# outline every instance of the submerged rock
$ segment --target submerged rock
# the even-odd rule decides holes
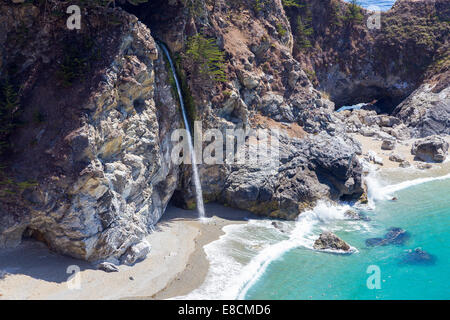
[[[382,238],[370,238],[365,241],[366,245],[370,247],[377,246],[386,245],[386,240]]]
[[[119,268],[115,264],[108,262],[102,262],[104,263],[100,263],[97,267],[97,269],[104,271],[108,273],[115,272],[119,272]]]
[[[330,232],[325,232],[321,234],[320,234],[319,238],[314,242],[313,248],[317,250],[339,250],[347,252],[349,252],[351,248],[347,243],[334,234]]]
[[[384,238],[370,238],[365,241],[366,245],[370,247],[377,246],[383,246],[391,244],[399,245],[403,245],[410,238],[410,234],[403,229],[397,227],[393,227],[387,230],[389,231],[385,234]]]
[[[280,232],[285,233],[286,231],[283,226],[283,224],[277,221],[274,221],[271,223],[272,225],[273,226],[280,231]]]
[[[390,243],[395,244],[403,245],[410,237],[409,233],[407,232],[403,229],[395,227],[388,229],[388,233],[385,235],[385,239],[388,239]]]
[[[436,256],[433,255],[427,252],[421,248],[420,247],[418,248],[413,249],[415,250],[410,250],[403,256],[402,263],[407,264],[413,264],[430,265],[435,264],[436,260]]]

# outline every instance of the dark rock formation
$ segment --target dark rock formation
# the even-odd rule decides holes
[[[351,248],[346,242],[342,240],[334,234],[330,232],[325,232],[321,234],[320,234],[319,238],[314,242],[313,248],[317,250],[337,250],[342,251],[349,252]]]
[[[419,159],[423,161],[428,161],[443,162],[447,156],[449,145],[444,139],[438,136],[430,136],[422,139],[416,140],[412,146],[411,153]]]
[[[394,227],[387,230],[389,231],[385,234],[384,238],[371,238],[366,240],[366,245],[370,247],[377,246],[384,246],[392,244],[397,245],[403,245],[409,240],[410,236],[410,234],[401,228]]]
[[[421,248],[415,248],[414,250],[409,250],[407,253],[406,252],[402,258],[401,263],[403,264],[424,265],[432,265],[436,263],[437,257],[427,252]]]

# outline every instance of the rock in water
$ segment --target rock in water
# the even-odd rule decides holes
[[[350,220],[357,220],[370,221],[371,219],[365,215],[355,210],[351,209],[348,209],[344,214],[344,216]]]
[[[321,234],[320,234],[319,238],[314,242],[313,248],[317,250],[341,250],[346,252],[350,251],[351,247],[344,241],[331,232],[325,232]]]
[[[130,247],[125,253],[122,257],[121,260],[124,264],[130,265],[134,264],[134,263],[146,258],[151,249],[151,245],[146,241],[144,240],[137,244]]]
[[[113,272],[119,272],[119,268],[114,264],[109,262],[102,262],[104,263],[100,263],[97,267],[97,269],[110,273]]]
[[[403,245],[410,237],[409,233],[407,232],[403,229],[395,227],[388,229],[388,233],[385,235],[385,239],[387,239],[390,243],[399,245]]]
[[[415,155],[419,159],[424,161],[428,161],[443,162],[447,156],[449,145],[444,139],[438,136],[430,136],[425,138],[417,140],[414,143],[411,150],[411,154]]]
[[[280,232],[285,233],[286,231],[283,226],[282,223],[278,222],[279,221],[274,221],[271,223],[272,225],[273,226],[280,231]]]
[[[382,238],[369,238],[368,240],[367,238],[365,242],[368,247],[379,246],[384,245],[386,244],[386,240]]]
[[[416,248],[413,250],[409,250],[404,256],[402,260],[403,263],[408,264],[415,264],[430,265],[435,264],[436,260],[435,256],[427,252],[421,248]]]
[[[366,245],[370,247],[377,246],[383,246],[391,244],[402,245],[406,243],[406,242],[410,237],[409,233],[407,232],[403,229],[397,227],[393,227],[388,229],[388,233],[385,234],[384,238],[370,238],[365,241]]]

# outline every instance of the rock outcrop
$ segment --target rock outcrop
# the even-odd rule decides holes
[[[448,153],[449,145],[444,139],[438,136],[430,136],[422,139],[416,140],[412,146],[411,153],[419,159],[423,161],[427,161],[442,162],[445,160]]]
[[[433,265],[435,264],[437,259],[436,256],[431,254],[419,247],[420,248],[415,248],[414,250],[410,250],[403,255],[401,262],[402,264],[423,265]]]
[[[0,205],[0,246],[12,246],[20,242],[25,230],[57,251],[78,258],[95,261],[108,258],[117,260],[131,247],[140,242],[162,215],[177,184],[179,166],[174,166],[170,158],[170,133],[182,125],[176,102],[173,98],[164,61],[160,55],[148,28],[131,15],[117,10],[109,10],[107,18],[99,9],[89,8],[88,28],[84,25],[79,33],[65,29],[65,20],[51,16],[50,21],[42,20],[44,7],[27,4],[10,6],[0,3],[0,22],[7,38],[1,38],[3,75],[7,74],[15,81],[26,84],[22,94],[23,111],[21,117],[27,125],[16,129],[10,139],[12,146],[7,156],[2,154],[2,160],[9,164],[8,178],[15,181],[34,181],[24,190],[8,197],[3,196]],[[28,43],[22,48],[15,41],[20,24],[25,21],[34,30],[42,30],[37,34],[22,35]],[[18,49],[25,62],[19,65],[21,73],[11,74],[11,66],[20,62],[15,60]],[[89,65],[72,65],[68,58],[89,61]],[[120,21],[120,25],[105,28],[109,18]],[[32,122],[33,114],[39,114],[41,120]],[[91,48],[97,57],[89,55]]]
[[[317,250],[332,250],[348,252],[351,251],[351,247],[344,241],[331,232],[325,232],[321,234],[320,234],[319,238],[314,242],[313,248]]]
[[[409,233],[403,229],[395,227],[388,229],[388,232],[385,234],[384,238],[370,238],[365,241],[366,245],[370,247],[375,246],[384,246],[392,244],[397,245],[402,245],[406,243],[410,237]]]
[[[359,17],[349,15],[349,4],[338,0],[326,0],[322,1],[308,0],[302,2],[303,7],[291,6],[285,9],[290,21],[294,39],[293,56],[301,63],[302,68],[309,71],[317,88],[328,93],[337,106],[371,102],[372,108],[383,113],[391,113],[403,121],[408,127],[412,135],[420,137],[436,134],[449,134],[450,91],[449,84],[450,61],[448,36],[450,27],[446,22],[450,15],[449,5],[447,0],[397,0],[391,10],[379,14],[358,8]],[[377,21],[381,24],[370,26],[369,21]],[[303,23],[304,28],[298,28],[298,21]],[[307,34],[306,29],[314,31]]]

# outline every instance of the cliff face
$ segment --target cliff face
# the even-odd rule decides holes
[[[65,27],[65,18],[51,16],[46,8],[27,4],[13,6],[0,4],[0,22],[2,29],[8,31],[2,41],[2,75],[9,78],[10,83],[22,83],[19,123],[9,138],[9,146],[1,156],[8,167],[2,173],[2,200],[0,206],[0,246],[10,246],[20,242],[23,235],[31,235],[45,242],[53,249],[75,257],[93,261],[106,258],[119,258],[129,246],[137,243],[160,218],[177,184],[178,167],[173,166],[169,158],[171,147],[169,140],[172,129],[180,126],[180,117],[176,103],[172,95],[164,62],[148,29],[133,16],[118,11],[110,12],[90,10],[80,31],[68,31]],[[17,190],[16,185],[27,181],[30,187]],[[121,23],[117,26],[107,23],[113,19]],[[20,34],[22,27],[29,32]]]
[[[153,0],[136,7],[127,5],[114,9],[84,7],[81,31],[67,31],[65,9],[57,5],[12,4],[8,1],[0,1],[0,27],[7,32],[0,34],[0,79],[2,83],[2,101],[13,101],[9,116],[1,119],[10,126],[0,136],[6,147],[2,149],[0,220],[0,246],[16,245],[23,236],[33,236],[60,252],[86,260],[120,259],[129,248],[139,242],[162,215],[170,199],[180,206],[194,208],[195,204],[190,165],[175,166],[170,158],[173,145],[169,140],[173,130],[183,127],[164,59],[153,37],[167,44],[177,67],[190,120],[201,120],[203,130],[216,129],[224,134],[228,128],[247,130],[251,154],[255,152],[255,129],[279,129],[279,162],[256,163],[248,158],[244,164],[200,164],[199,169],[205,199],[269,216],[293,219],[321,199],[357,199],[363,192],[361,177],[362,169],[356,155],[361,153],[360,145],[345,133],[359,128],[355,123],[350,130],[345,115],[333,113],[337,105],[379,99],[382,111],[391,111],[394,104],[411,94],[394,112],[419,135],[448,131],[448,118],[438,110],[448,111],[448,67],[446,58],[447,24],[432,25],[448,11],[442,1],[401,1],[382,18],[384,28],[400,35],[367,30],[363,25],[342,18],[348,5],[338,0],[317,1],[305,0],[302,7],[283,7],[282,0],[202,1]],[[189,41],[198,34],[212,41],[225,56],[223,69],[226,80],[220,81],[195,69],[187,54]],[[397,118],[366,113],[354,122],[382,123],[389,136],[404,136],[405,125]],[[430,39],[422,39],[406,26],[412,16],[415,28],[429,22]],[[136,14],[139,19],[123,10]]]
[[[250,1],[207,2],[193,13],[174,0],[163,7],[158,1],[142,5],[136,12],[142,20],[151,27],[155,35],[168,44],[174,56],[179,57],[179,70],[195,102],[196,113],[192,117],[202,121],[203,129],[214,128],[223,132],[227,129],[240,129],[277,128],[282,129],[280,140],[280,166],[262,165],[248,161],[244,164],[200,165],[200,172],[205,201],[216,201],[260,214],[292,219],[307,208],[313,206],[318,199],[329,198],[335,200],[345,197],[357,197],[362,193],[361,182],[361,167],[354,154],[359,147],[344,134],[344,124],[332,114],[335,105],[315,90],[300,64],[292,57],[293,40],[289,23],[281,1]],[[225,70],[227,81],[223,83],[201,78],[196,74],[191,72],[189,64],[184,57],[190,37],[198,32],[215,40],[226,57]],[[190,207],[196,205],[190,181],[190,168],[186,167],[183,172],[175,198],[178,204]],[[165,17],[178,17],[169,29]]]
[[[376,100],[376,106],[379,111],[397,116],[412,129],[411,134],[418,136],[445,133],[449,133],[448,121],[450,104],[449,89],[449,38],[450,29],[448,22],[450,15],[448,1],[442,0],[420,1],[398,0],[390,11],[380,13],[380,27],[368,28],[367,21],[377,19],[374,13],[359,8],[360,18],[356,18],[349,13],[349,4],[336,0],[314,1],[301,1],[303,8],[292,7],[286,8],[294,38],[294,57],[301,62],[303,69],[314,71],[312,77],[315,84],[318,89],[329,94],[331,100],[335,102],[337,107]],[[299,19],[305,26],[299,27]],[[305,32],[308,26],[309,33]]]

